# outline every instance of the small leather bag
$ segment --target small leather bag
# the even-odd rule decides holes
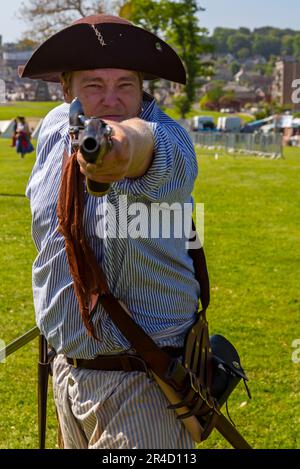
[[[198,314],[195,322],[186,336],[184,350],[183,365],[186,373],[189,377],[186,381],[186,388],[181,392],[182,400],[174,405],[168,407],[172,409],[189,408],[188,412],[179,414],[178,419],[185,419],[194,416],[198,419],[202,426],[201,437],[201,441],[205,440],[209,436],[221,414],[220,410],[223,405],[228,399],[230,395],[241,379],[243,379],[245,384],[248,379],[243,370],[238,353],[232,344],[224,337],[220,335],[215,335],[210,338],[208,331],[208,323],[206,319],[206,311],[202,310]],[[249,397],[251,397],[247,385],[246,387]]]
[[[213,359],[213,377],[211,387],[211,392],[221,408],[227,401],[230,395],[242,378],[243,379],[249,399],[251,396],[247,383],[248,379],[241,365],[240,358],[237,351],[230,341],[223,336],[218,334],[217,334],[210,337],[210,341],[212,349]]]

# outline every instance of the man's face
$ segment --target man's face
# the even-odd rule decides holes
[[[141,109],[142,91],[138,73],[133,71],[118,69],[95,69],[97,70],[77,71],[73,72],[70,87],[67,94],[68,101],[76,97],[81,101],[85,115],[89,117],[98,117],[104,120],[110,120],[120,122],[127,119],[139,116]]]

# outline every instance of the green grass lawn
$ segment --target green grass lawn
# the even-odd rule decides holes
[[[211,304],[208,310],[210,332],[223,334],[235,344],[241,356],[242,363],[249,376],[253,399],[249,401],[241,383],[229,401],[229,413],[244,436],[255,448],[300,448],[300,365],[292,362],[292,341],[300,338],[300,304],[299,281],[300,253],[300,187],[299,183],[300,149],[287,148],[284,159],[274,160],[220,154],[216,160],[213,152],[199,150],[199,173],[194,192],[196,201],[205,203],[205,246],[212,287]],[[35,158],[33,153],[21,160],[9,146],[10,140],[0,139],[0,169],[1,173],[0,192],[0,316],[1,340],[8,343],[32,327],[34,323],[31,287],[31,264],[35,256],[30,230],[31,220],[28,201],[23,196],[27,179]],[[37,377],[37,339],[6,359],[6,363],[0,364],[0,389],[1,401],[0,420],[1,448],[37,448],[37,408],[36,399]],[[51,396],[49,404],[47,446],[54,449],[56,442],[54,409]],[[209,448],[229,447],[217,433],[213,432],[212,436],[200,447]]]
[[[40,118],[44,117],[47,113],[55,107],[61,103],[52,101],[48,102],[43,102],[23,101],[21,102],[15,102],[0,104],[0,120],[9,120],[14,118],[19,115],[24,116],[27,118],[31,117]]]

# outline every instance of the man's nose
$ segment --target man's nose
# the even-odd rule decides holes
[[[106,106],[112,107],[117,103],[118,99],[116,92],[113,90],[107,90],[104,94],[102,98],[102,104]]]

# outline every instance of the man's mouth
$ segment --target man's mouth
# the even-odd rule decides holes
[[[119,115],[110,114],[112,115],[105,114],[107,115],[103,115],[102,114],[101,119],[106,120],[119,121],[123,120],[123,116]]]

